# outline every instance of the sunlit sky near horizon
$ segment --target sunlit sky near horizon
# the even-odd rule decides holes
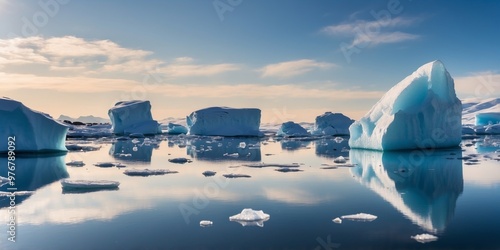
[[[62,114],[76,117],[84,115],[107,117],[107,110],[120,100],[144,99],[151,100],[153,116],[159,120],[169,117],[184,117],[192,111],[209,106],[256,107],[263,110],[262,122],[310,121],[326,111],[341,112],[353,118],[360,118],[391,87],[425,63],[440,59],[455,79],[457,93],[460,98],[483,98],[500,96],[500,38],[499,25],[500,1],[483,1],[379,0],[375,1],[297,0],[191,0],[148,1],[116,0],[101,1],[95,0],[0,0],[0,95],[21,101],[28,106],[56,117]]]

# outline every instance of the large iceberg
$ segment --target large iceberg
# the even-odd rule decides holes
[[[254,108],[244,108],[240,109],[224,107],[211,107],[192,112],[186,119],[187,126],[189,131],[188,134],[193,135],[225,136],[260,136],[261,134],[259,130],[261,115],[261,110]]]
[[[397,150],[421,148],[441,148],[458,146],[461,141],[461,121],[462,105],[455,92],[454,81],[444,66],[440,61],[433,61],[422,66],[387,92],[364,117],[350,126],[350,137],[349,144],[351,148],[365,148],[379,150]]]
[[[311,134],[315,135],[349,135],[349,126],[355,121],[340,113],[327,112],[322,115],[316,117],[315,124]]]
[[[66,134],[68,130],[67,126],[55,120],[50,116],[41,112],[35,111],[27,107],[20,102],[4,97],[0,97],[0,119],[1,123],[0,136],[2,142],[0,146],[0,153],[4,153],[8,151],[8,139],[12,137],[12,142],[15,143],[15,151],[20,152],[40,152],[67,151],[65,144]]]
[[[152,134],[157,134],[161,133],[161,128],[159,123],[155,120],[153,120],[151,112],[151,105],[149,101],[133,100],[135,101],[122,101],[115,104],[116,105],[107,112],[112,122],[112,127],[113,133],[118,134],[129,134],[133,133]]]

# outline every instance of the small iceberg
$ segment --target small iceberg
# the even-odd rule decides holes
[[[275,169],[275,171],[287,173],[288,172],[299,172],[304,171],[297,168],[281,167],[277,169]]]
[[[213,222],[208,220],[204,220],[200,221],[200,226],[203,227],[209,227],[213,225]]]
[[[411,238],[416,240],[417,241],[421,243],[426,243],[438,240],[438,237],[433,235],[427,234],[417,234],[419,235],[411,236]]]
[[[345,158],[342,156],[340,156],[336,158],[332,161],[335,163],[337,163],[342,164],[347,162]]]
[[[243,226],[257,226],[262,227],[264,226],[264,222],[270,219],[270,215],[269,214],[265,214],[262,210],[254,210],[250,208],[244,208],[241,213],[229,217],[229,221],[234,221],[239,223]]]
[[[337,224],[341,224],[342,223],[342,219],[341,219],[338,217],[332,220],[332,221]]]
[[[174,158],[172,159],[168,159],[169,162],[179,164],[191,163],[192,161],[186,158]]]
[[[281,137],[297,137],[308,136],[310,135],[305,128],[304,128],[299,124],[290,121],[283,123],[279,129],[276,134],[276,136]]]
[[[178,173],[178,171],[174,171],[162,169],[128,169],[130,170],[126,170],[123,172],[125,175],[132,176],[142,176],[161,175]]]
[[[120,165],[120,164],[115,163],[111,162],[100,162],[93,165],[97,167],[108,168]]]
[[[223,176],[226,178],[251,178],[251,176],[250,175],[240,174],[235,174],[229,173],[231,174],[224,174]]]
[[[204,171],[202,174],[206,177],[213,176],[217,173],[214,171]]]
[[[66,190],[96,190],[113,189],[117,189],[120,184],[120,183],[116,181],[102,180],[73,180],[65,179],[60,181],[63,189]]]
[[[370,222],[378,218],[377,217],[377,216],[369,214],[363,213],[357,213],[359,214],[345,215],[340,217],[341,219],[348,220],[366,222]]]
[[[72,161],[65,164],[68,166],[81,167],[85,166],[85,163],[82,161]]]

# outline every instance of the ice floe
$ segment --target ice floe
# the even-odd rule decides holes
[[[264,226],[264,222],[270,219],[270,215],[269,214],[265,214],[262,210],[254,210],[250,208],[245,208],[240,213],[229,217],[229,221],[234,221],[239,223],[243,226],[257,226],[262,227]]]
[[[419,235],[411,236],[411,238],[416,240],[417,241],[421,243],[426,243],[439,240],[438,239],[438,237],[430,234],[417,234]]]
[[[174,171],[163,169],[128,169],[123,172],[125,175],[134,176],[141,176],[160,175],[171,174],[178,173],[178,171]]]
[[[173,159],[168,159],[169,162],[179,164],[191,163],[192,161],[190,159],[184,158],[171,158]]]
[[[213,225],[213,222],[208,220],[201,220],[203,221],[199,221],[201,222],[199,223],[201,227],[209,227]]]
[[[105,189],[116,189],[119,187],[120,183],[116,181],[102,180],[76,180],[65,179],[61,180],[62,189],[91,189],[93,190],[98,189],[96,190]]]
[[[356,221],[369,222],[374,220],[377,219],[377,216],[365,213],[357,213],[359,214],[344,215],[340,217],[341,219],[348,220]]]

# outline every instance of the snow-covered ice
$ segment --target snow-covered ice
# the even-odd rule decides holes
[[[430,234],[417,234],[419,235],[411,236],[411,238],[416,240],[417,241],[421,243],[426,243],[438,240],[438,237]]]
[[[186,119],[187,126],[189,131],[188,134],[193,135],[233,136],[260,136],[261,134],[259,130],[261,115],[261,110],[254,108],[242,108],[242,109],[223,107],[211,107],[192,112]]]
[[[98,167],[107,168],[116,166],[120,165],[119,163],[111,162],[97,162],[99,163],[95,163],[94,166]]]
[[[8,152],[8,146],[7,139],[15,135],[15,148],[17,152],[44,152],[67,151],[65,145],[66,135],[68,130],[67,126],[55,120],[47,114],[33,110],[27,107],[20,102],[4,97],[0,97],[0,120],[1,126],[0,133],[0,137],[6,140],[0,144],[0,152]]]
[[[168,123],[166,127],[167,127],[167,133],[170,134],[186,134],[188,133],[188,129],[184,126],[179,124],[172,123]]]
[[[301,125],[291,121],[290,121],[283,123],[276,133],[276,136],[287,137],[295,137],[306,136],[310,135],[305,128],[304,129]]]
[[[162,175],[169,174],[178,173],[178,171],[174,171],[163,169],[128,169],[123,172],[125,175],[134,176],[143,176],[158,175]]]
[[[441,148],[458,146],[461,141],[461,125],[462,105],[455,92],[453,79],[440,61],[433,61],[422,66],[391,89],[379,100],[365,116],[351,125],[349,145],[353,148],[364,148],[380,150],[396,150],[422,148]]]
[[[321,115],[316,117],[314,127],[312,131],[311,131],[313,135],[349,135],[349,126],[355,121],[340,113],[325,112],[325,113]]]
[[[339,218],[346,220],[360,221],[365,222],[369,222],[374,220],[377,219],[377,216],[365,213],[357,213],[359,214],[344,215]]]
[[[332,220],[332,221],[337,224],[341,224],[342,223],[342,219],[338,217]]]
[[[208,227],[213,225],[213,222],[208,220],[204,220],[200,221],[200,226],[203,227]]]
[[[129,134],[133,133],[150,134],[157,134],[161,133],[160,124],[155,120],[153,120],[151,112],[151,105],[149,101],[134,100],[136,101],[122,101],[115,104],[115,106],[108,110],[108,114],[112,122],[112,129],[113,133],[118,134]]]
[[[229,220],[232,221],[239,222],[241,225],[246,226],[253,226],[257,225],[258,226],[263,227],[263,222],[264,222],[270,219],[270,215],[269,214],[265,214],[262,210],[254,210],[250,208],[244,208],[241,213],[234,215],[229,217]]]
[[[117,189],[120,184],[120,183],[116,181],[102,180],[75,180],[65,179],[61,180],[62,189]]]

